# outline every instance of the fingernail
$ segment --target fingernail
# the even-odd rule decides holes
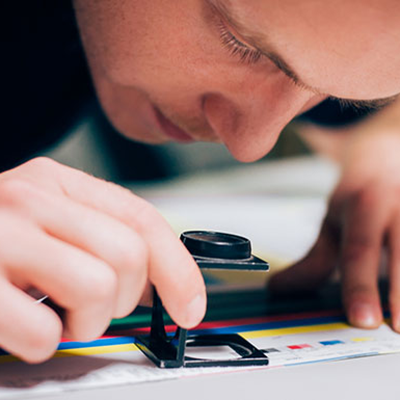
[[[369,304],[362,303],[358,303],[351,306],[349,312],[349,319],[351,324],[361,328],[373,328],[377,326],[378,322],[372,308]]]
[[[206,300],[203,294],[198,294],[194,299],[189,302],[186,308],[185,328],[192,328],[200,323],[203,318],[205,314],[206,308]]]

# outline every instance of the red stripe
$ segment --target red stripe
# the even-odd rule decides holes
[[[301,344],[299,345],[294,345],[286,346],[290,349],[297,350],[295,349],[311,348],[312,346],[308,344]]]

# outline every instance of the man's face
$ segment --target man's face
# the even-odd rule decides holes
[[[239,161],[253,161],[265,155],[273,146],[285,125],[297,115],[329,96],[358,100],[370,100],[391,97],[400,92],[400,2],[393,0],[338,0],[334,1],[310,0],[75,0],[79,26],[99,97],[105,111],[115,127],[128,137],[151,143],[159,143],[171,140],[186,142],[194,140],[223,142]]]

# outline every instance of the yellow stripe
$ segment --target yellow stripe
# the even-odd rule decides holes
[[[116,345],[102,346],[93,347],[79,348],[59,350],[54,354],[52,358],[60,358],[76,356],[87,356],[99,354],[116,353],[137,351],[139,349],[133,344],[124,344],[120,345]],[[10,362],[16,361],[20,361],[20,359],[14,356],[10,355],[5,355],[0,357],[0,364]]]
[[[54,358],[76,356],[84,356],[100,354],[115,353],[134,351],[138,350],[134,344],[123,344],[119,345],[101,346],[83,348],[79,348],[59,350],[55,353]]]
[[[240,335],[246,339],[252,339],[256,338],[287,335],[305,333],[316,332],[320,332],[333,330],[337,330],[348,329],[349,325],[345,323],[331,323],[329,324],[315,325],[292,327],[288,328],[270,329],[262,330],[247,332],[240,333]]]
[[[371,341],[375,340],[371,337],[360,337],[356,338],[352,338],[351,341],[356,342],[364,342]]]

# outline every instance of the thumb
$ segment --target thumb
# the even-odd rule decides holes
[[[327,280],[335,269],[338,246],[337,236],[334,231],[334,227],[330,224],[326,218],[323,223],[318,239],[307,255],[297,263],[285,270],[274,275],[269,282],[268,287],[269,291],[273,294],[291,294],[308,291],[315,291],[321,284]]]

